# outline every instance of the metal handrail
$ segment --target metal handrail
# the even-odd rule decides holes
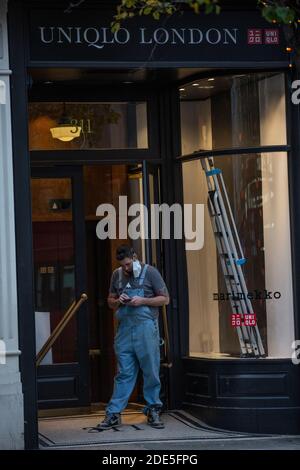
[[[57,339],[78,310],[81,306],[88,298],[87,294],[83,293],[78,301],[74,300],[66,312],[45,343],[39,352],[36,357],[36,366],[38,367]]]

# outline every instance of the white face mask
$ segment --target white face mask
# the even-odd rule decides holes
[[[138,260],[134,260],[136,261],[133,261],[133,272],[134,278],[140,277],[139,276],[141,272],[141,265],[139,261]]]

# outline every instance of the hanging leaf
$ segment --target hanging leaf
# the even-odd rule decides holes
[[[144,7],[143,14],[145,15],[149,15],[152,11],[152,7],[146,7],[145,9]]]
[[[287,23],[295,20],[295,11],[288,7],[285,7],[277,6],[276,9],[275,9],[278,20],[284,22],[282,23]]]
[[[112,22],[111,31],[114,33],[118,31],[119,31],[119,30],[121,26],[119,22],[114,22],[113,24]]]

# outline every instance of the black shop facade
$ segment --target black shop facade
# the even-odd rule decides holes
[[[9,1],[8,8],[15,194],[20,363],[24,400],[26,447],[36,448],[39,422],[46,417],[91,411],[106,404],[110,396],[116,367],[113,345],[116,324],[106,301],[111,272],[116,268],[115,249],[121,243],[131,243],[141,260],[159,267],[168,285],[171,302],[161,316],[162,356],[162,395],[166,411],[185,410],[208,426],[237,432],[294,434],[300,432],[300,370],[292,356],[294,341],[300,338],[297,281],[300,274],[299,251],[295,242],[299,234],[299,140],[297,107],[291,103],[292,81],[296,79],[280,25],[267,23],[249,1],[239,10],[227,2],[220,15],[196,15],[187,10],[157,21],[145,16],[124,21],[116,33],[111,32],[112,8],[89,0],[71,9],[68,1],[32,2]],[[154,233],[151,205],[166,205],[174,211],[187,206],[193,225],[180,237],[174,236],[176,217],[171,215],[171,236],[148,236],[131,239],[126,231],[107,239],[97,237],[100,204],[112,205],[120,224],[120,198],[126,196],[129,205],[144,205],[140,233]],[[131,407],[142,406],[140,378],[131,398]],[[39,355],[52,337],[56,340]]]

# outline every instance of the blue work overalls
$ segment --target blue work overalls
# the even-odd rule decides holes
[[[139,367],[142,370],[144,382],[143,387],[144,398],[148,406],[143,410],[146,414],[148,407],[154,406],[159,408],[163,405],[159,398],[161,385],[159,376],[160,366],[160,342],[158,320],[148,306],[131,307],[127,305],[121,305],[116,313],[116,318],[120,321],[115,338],[114,346],[118,364],[118,372],[114,381],[114,388],[112,397],[106,408],[106,413],[120,413],[127,405],[130,396],[134,388],[137,378]],[[148,265],[144,265],[138,280],[138,288],[125,287],[124,292],[130,297],[137,296],[144,297],[144,290],[143,286]],[[122,290],[122,268],[119,268],[119,291]]]

